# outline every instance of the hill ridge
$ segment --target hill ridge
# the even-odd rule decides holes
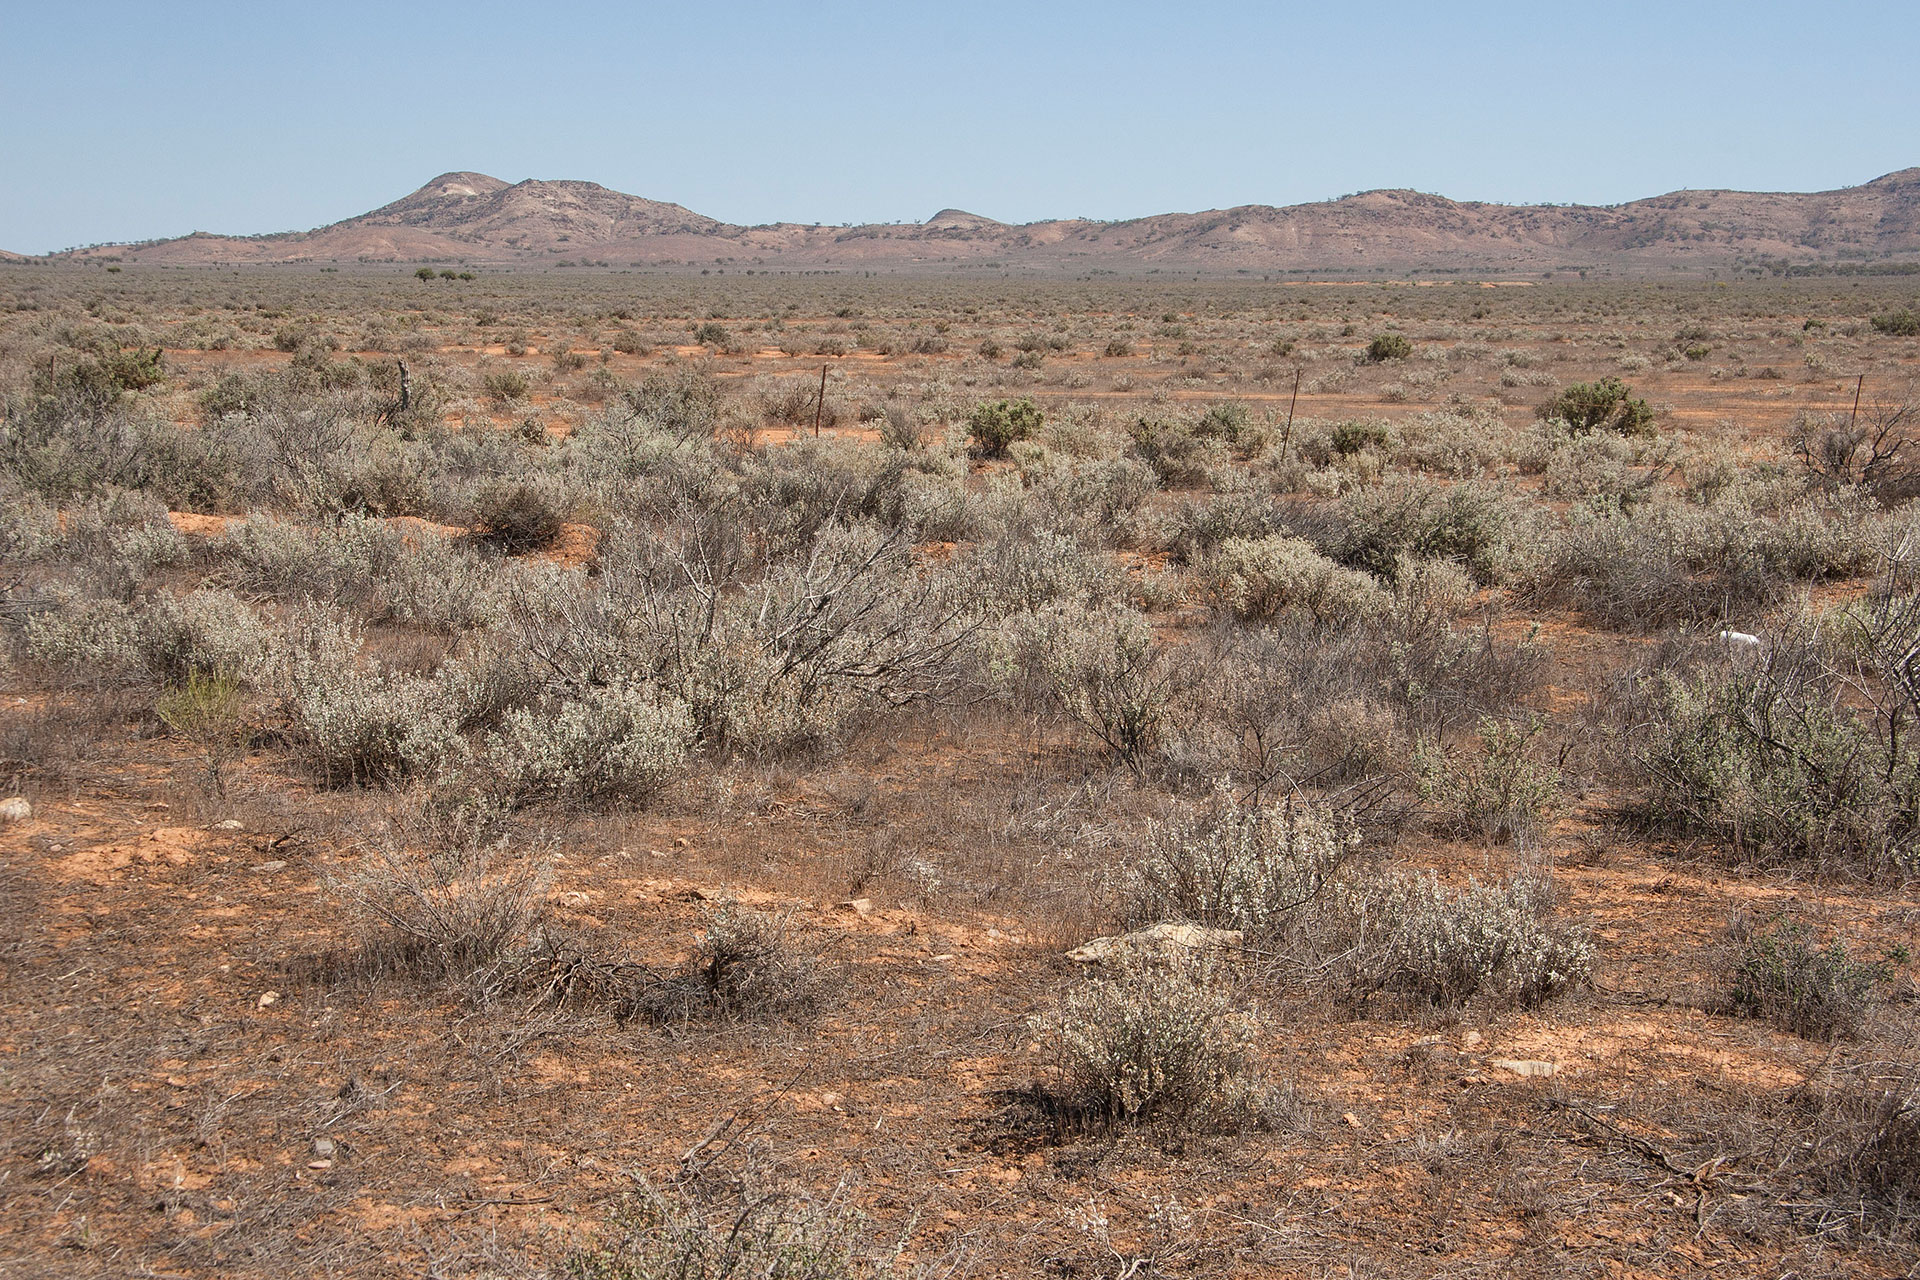
[[[945,208],[923,223],[849,226],[779,223],[750,227],[725,223],[684,207],[576,179],[527,179],[513,183],[476,171],[448,171],[388,205],[308,231],[240,237],[200,233],[132,245],[91,247],[51,257],[183,264],[320,261],[456,261],[500,265],[876,269],[1189,270],[1206,273],[1408,270],[1524,271],[1578,266],[1630,271],[1767,262],[1920,261],[1920,166],[1891,172],[1858,186],[1809,193],[1684,189],[1611,206],[1463,201],[1407,188],[1380,188],[1287,207],[1255,204],[1107,221],[1062,218],[1013,225],[957,208]]]

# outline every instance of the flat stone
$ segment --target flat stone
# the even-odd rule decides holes
[[[1242,931],[1217,929],[1188,924],[1161,923],[1123,935],[1095,939],[1066,953],[1068,959],[1081,964],[1113,963],[1129,957],[1145,955],[1164,955],[1213,949],[1236,949],[1245,941]]]

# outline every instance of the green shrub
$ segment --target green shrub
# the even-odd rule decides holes
[[[1218,439],[1237,445],[1251,430],[1251,417],[1246,406],[1235,400],[1211,404],[1192,427],[1193,434],[1202,439]]]
[[[1199,434],[1184,420],[1156,417],[1139,417],[1126,430],[1135,455],[1152,468],[1162,484],[1171,487],[1191,486],[1206,483],[1215,465],[1226,460],[1224,450],[1217,442]]]
[[[488,369],[482,376],[482,388],[485,395],[497,404],[505,406],[525,400],[530,393],[531,385],[525,373],[515,368]]]
[[[731,339],[727,330],[716,321],[706,321],[695,327],[691,332],[695,344],[721,348],[727,347]]]
[[[1407,359],[1412,353],[1412,344],[1403,334],[1388,332],[1373,337],[1366,350],[1366,357],[1369,362],[1380,363],[1385,361]]]
[[[226,792],[226,770],[244,754],[251,733],[241,684],[230,676],[190,671],[185,681],[164,691],[155,701],[155,713],[162,722],[202,752],[211,789],[223,797]]]
[[[1388,423],[1378,420],[1350,420],[1337,423],[1331,431],[1330,442],[1333,452],[1346,457],[1366,450],[1384,451],[1392,437],[1392,431]]]
[[[68,405],[83,413],[101,414],[114,407],[126,395],[160,386],[167,380],[162,351],[159,347],[126,349],[105,345],[99,349],[35,373],[32,386],[35,398],[53,405]]]
[[[1632,397],[1630,388],[1616,377],[1608,377],[1596,382],[1573,384],[1538,407],[1536,414],[1542,420],[1564,422],[1575,435],[1604,430],[1623,435],[1650,435],[1654,428],[1653,412],[1645,400]]]
[[[1824,874],[1902,876],[1920,865],[1920,753],[1902,729],[1913,716],[1902,681],[1909,627],[1873,628],[1864,641],[1871,657],[1864,670],[1840,666],[1793,635],[1776,639],[1769,658],[1689,671],[1659,670],[1642,679],[1648,692],[1632,714],[1645,726],[1635,738],[1633,759],[1646,781],[1646,813],[1657,826],[1727,842],[1734,854],[1767,863],[1804,865]]]
[[[1561,799],[1557,769],[1532,760],[1528,747],[1544,726],[1537,718],[1523,727],[1487,715],[1479,720],[1475,753],[1446,752],[1430,740],[1417,746],[1413,762],[1420,799],[1431,807],[1436,819],[1449,831],[1500,843],[1535,840]]]
[[[1804,1038],[1830,1040],[1856,1032],[1865,1018],[1878,986],[1891,976],[1888,965],[1856,959],[1837,937],[1823,947],[1817,946],[1811,930],[1802,923],[1777,918],[1764,930],[1755,930],[1749,920],[1736,920],[1733,933],[1741,949],[1732,966],[1729,1000],[1735,1014],[1758,1017]]]
[[[423,266],[417,269],[414,273],[417,279],[424,281],[430,281],[435,279],[437,274],[435,268]]]
[[[1043,424],[1042,411],[1029,399],[989,401],[976,406],[968,418],[969,435],[975,455],[986,458],[1003,458],[1013,443],[1031,438],[1039,432]]]
[[[1873,316],[1870,322],[1875,331],[1886,335],[1907,337],[1920,336],[1920,316],[1910,309],[1902,308],[1892,312]]]

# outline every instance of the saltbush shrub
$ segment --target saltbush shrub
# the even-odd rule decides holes
[[[1146,850],[1126,884],[1126,917],[1131,928],[1172,920],[1243,932],[1250,938],[1273,938],[1290,926],[1298,912],[1323,892],[1357,842],[1357,837],[1340,832],[1330,817],[1304,801],[1271,806],[1243,805],[1224,800],[1203,818],[1155,827],[1150,833]]]
[[[1305,539],[1272,536],[1259,539],[1229,539],[1221,544],[1204,569],[1211,593],[1221,606],[1243,620],[1270,620],[1286,609],[1300,609],[1320,623],[1349,624],[1386,612],[1392,597],[1370,574],[1338,564],[1322,555]]]
[[[1134,960],[1072,986],[1062,994],[1055,1009],[1032,1020],[1032,1028],[1048,1056],[1054,1095],[1066,1106],[1098,1121],[1128,1125],[1158,1120],[1195,1127],[1240,1127],[1260,1117],[1266,1099],[1252,1057],[1259,1026],[1256,1011],[1232,992],[1212,966],[1202,962],[1151,962]]]
[[[1482,995],[1531,1008],[1592,975],[1593,948],[1584,930],[1555,922],[1550,892],[1541,881],[1525,878],[1449,891],[1429,872],[1395,875],[1380,883],[1351,883],[1346,898],[1338,906],[1357,940],[1358,990],[1395,991],[1439,1007],[1458,1006]]]
[[[583,801],[610,799],[642,801],[652,797],[685,765],[694,737],[694,723],[685,705],[652,689],[617,685],[594,688],[544,707],[517,707],[506,712],[500,729],[488,737],[484,765],[492,771],[503,799],[546,795]]]
[[[462,764],[471,752],[461,733],[473,709],[467,690],[458,679],[397,674],[363,662],[361,629],[342,618],[310,612],[296,617],[288,628],[282,701],[291,734],[329,783],[390,783],[412,776],[432,778]]]
[[[1734,1013],[1761,1018],[1806,1039],[1832,1040],[1859,1031],[1878,989],[1891,975],[1887,964],[1857,959],[1837,936],[1821,947],[1806,924],[1779,918],[1760,929],[1750,918],[1736,919],[1731,933],[1740,948],[1731,965],[1728,996]]]

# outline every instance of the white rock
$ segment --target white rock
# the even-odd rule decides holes
[[[1761,646],[1762,642],[1760,638],[1752,634],[1733,630],[1722,630],[1717,637],[1720,641],[1731,646],[1739,648],[1756,648]]]
[[[1193,952],[1216,948],[1231,949],[1242,945],[1245,937],[1241,931],[1210,928],[1188,924],[1161,923],[1120,936],[1095,939],[1066,953],[1068,959],[1084,964],[1112,963],[1131,956]]]
[[[15,796],[0,800],[0,824],[26,821],[32,817],[33,809],[29,802],[22,797]]]
[[[1487,1065],[1525,1077],[1550,1077],[1558,1072],[1558,1066],[1551,1062],[1535,1060],[1492,1059]]]

